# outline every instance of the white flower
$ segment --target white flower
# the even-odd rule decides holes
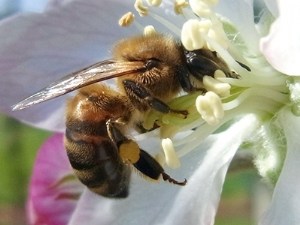
[[[2,112],[38,127],[61,132],[64,128],[63,116],[66,96],[33,107],[23,111],[11,112],[11,106],[64,75],[95,62],[108,58],[111,45],[118,39],[142,32],[142,28],[147,25],[153,25],[157,31],[171,34],[180,37],[184,46],[190,50],[201,47],[216,51],[237,77],[229,78],[219,71],[204,81],[204,88],[210,91],[204,96],[195,93],[175,99],[170,104],[176,108],[189,109],[190,114],[187,119],[175,118],[170,115],[152,116],[161,122],[162,136],[165,138],[178,133],[167,146],[174,148],[182,166],[174,172],[177,177],[185,177],[189,180],[185,187],[177,187],[166,183],[156,184],[149,183],[134,174],[128,199],[118,201],[104,198],[85,190],[70,217],[69,224],[178,224],[213,224],[226,172],[234,155],[244,141],[252,142],[252,150],[256,157],[256,165],[261,175],[274,184],[276,184],[271,205],[261,221],[261,225],[295,225],[300,223],[299,204],[300,183],[297,178],[300,168],[300,159],[298,135],[300,131],[300,78],[300,56],[300,29],[296,21],[299,21],[299,2],[290,0],[276,2],[272,1],[261,2],[253,15],[253,1],[242,0],[204,1],[190,1],[191,8],[186,7],[176,11],[184,14],[177,17],[172,10],[173,4],[168,1],[151,1],[150,5],[143,5],[143,1],[137,1],[136,7],[144,17],[135,16],[135,22],[128,28],[119,28],[118,19],[128,11],[135,11],[133,4],[129,1],[72,0],[74,1],[51,1],[43,13],[25,14],[3,20],[0,26],[0,108]],[[146,134],[135,137],[144,149],[160,149],[159,139]],[[222,124],[231,125],[228,129],[213,134]],[[153,119],[150,115],[145,125],[150,124]],[[154,5],[161,5],[157,9]]]

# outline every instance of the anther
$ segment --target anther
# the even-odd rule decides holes
[[[222,97],[226,97],[230,95],[230,92],[231,86],[227,83],[222,82],[210,76],[204,76],[203,80],[203,84],[206,89],[206,90],[211,91]],[[217,74],[217,76],[220,76],[220,74]],[[218,73],[220,73],[219,71]]]
[[[144,7],[142,0],[136,0],[134,6],[137,11],[138,12],[140,16],[147,16],[148,14],[148,9],[145,5]]]
[[[206,34],[208,32],[209,26],[209,22],[205,21],[199,21],[195,19],[190,19],[183,25],[181,35],[181,41],[183,45],[187,50],[191,51],[202,48],[206,45],[206,41],[202,38],[202,33]]]
[[[224,114],[224,110],[223,109],[221,100],[219,96],[215,93],[211,91],[210,91],[202,95],[198,96],[196,100],[196,107],[201,116],[207,123],[211,125],[215,125],[219,123],[219,121],[223,118]]]
[[[201,0],[189,0],[192,11],[198,16],[201,17],[209,17],[212,13],[210,4],[207,4],[205,1]]]
[[[174,9],[175,13],[179,15],[179,14],[183,14],[183,9],[185,8],[190,4],[185,0],[176,0],[174,3]]]
[[[147,0],[147,1],[149,5],[157,7],[160,6],[160,5],[162,1],[163,0]]]
[[[130,25],[131,25],[134,20],[134,14],[132,12],[128,12],[125,14],[120,18],[118,24],[119,22],[119,26],[126,27]]]
[[[164,139],[163,139],[161,144],[165,155],[165,161],[168,166],[173,169],[181,167],[180,166],[180,161],[178,157],[174,148],[172,140],[168,138]]]
[[[145,27],[144,30],[143,35],[145,36],[149,36],[153,35],[157,33],[154,27],[155,26],[149,25]]]

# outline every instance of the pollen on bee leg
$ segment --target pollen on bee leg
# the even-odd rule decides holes
[[[144,5],[142,0],[136,0],[134,4],[134,8],[136,9],[140,16],[147,16],[148,14],[148,8],[145,6]]]
[[[174,148],[172,140],[168,138],[164,139],[162,139],[162,146],[165,156],[165,161],[168,166],[173,169],[180,167],[180,161],[176,152]]]
[[[183,9],[187,7],[189,4],[186,0],[175,0],[174,5],[174,12],[179,15],[179,14],[183,14]]]
[[[139,160],[140,156],[140,149],[137,143],[131,140],[130,140],[123,142],[119,147],[119,154],[121,158],[124,162],[135,163]]]
[[[224,111],[220,97],[215,93],[211,91],[208,91],[205,95],[201,95],[197,97],[196,102],[196,107],[201,116],[207,123],[211,125],[215,125],[219,123],[220,119],[222,119],[224,115]]]
[[[230,92],[231,86],[227,83],[222,82],[210,76],[204,76],[203,80],[203,84],[206,89],[206,90],[211,91],[217,94],[221,97],[226,97],[230,95]],[[219,74],[222,72],[218,72],[217,75],[217,77],[222,75]]]
[[[149,25],[145,27],[144,30],[143,35],[145,36],[149,36],[157,33],[154,27],[155,26]]]
[[[134,14],[132,12],[128,12],[122,16],[119,20],[118,22],[119,26],[126,27],[132,24],[134,20]]]
[[[206,42],[202,35],[207,33],[210,27],[210,22],[207,20],[200,21],[196,19],[191,19],[184,23],[184,24],[182,28],[181,35],[181,41],[183,45],[186,49],[190,51],[203,48],[205,45],[206,47]]]

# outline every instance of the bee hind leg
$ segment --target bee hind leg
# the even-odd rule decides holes
[[[176,110],[172,109],[165,103],[157,98],[156,98],[149,93],[149,91],[140,84],[134,81],[130,80],[124,80],[123,83],[124,87],[126,91],[129,95],[133,96],[137,99],[140,99],[146,102],[149,107],[162,113],[175,113],[183,115],[185,119],[186,118],[188,114],[188,110]]]
[[[118,128],[114,125],[114,121],[108,120],[107,123],[107,127],[108,133],[112,141],[116,144],[119,151],[120,158],[126,163],[130,163],[140,172],[144,175],[152,179],[157,180],[162,176],[163,180],[168,181],[174,184],[184,186],[187,182],[187,180],[182,181],[178,181],[172,178],[167,174],[165,172],[162,166],[149,154],[145,151],[139,148],[138,144],[136,142],[125,137]]]
[[[135,163],[133,164],[136,169],[138,170],[143,174],[155,180],[158,180],[162,175],[163,180],[168,181],[171,183],[178,185],[183,186],[187,183],[187,180],[185,178],[184,181],[178,181],[172,178],[167,174],[165,172],[161,165],[149,154],[145,151],[141,149],[140,150],[140,155],[139,160]]]

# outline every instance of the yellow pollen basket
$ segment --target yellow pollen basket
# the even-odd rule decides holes
[[[123,161],[125,162],[129,162],[132,164],[136,163],[139,160],[140,156],[140,151],[139,147],[137,143],[131,140],[128,140],[120,145],[119,150],[119,154]]]

